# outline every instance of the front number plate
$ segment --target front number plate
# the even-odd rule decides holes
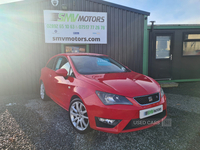
[[[158,105],[160,106],[153,107],[148,109],[140,110],[140,119],[146,118],[147,117],[152,116],[159,113],[163,112],[163,105]]]

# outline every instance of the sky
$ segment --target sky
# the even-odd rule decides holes
[[[106,1],[118,4],[145,11],[150,12],[150,16],[148,18],[148,24],[150,24],[149,20],[150,21],[156,21],[155,24],[200,24],[200,0],[104,0]]]
[[[148,18],[148,22],[150,25],[149,21],[156,21],[155,25],[156,24],[200,24],[200,0],[104,0],[106,1],[122,5],[141,10],[150,12],[150,16]],[[23,1],[21,0],[0,0],[0,4],[12,2],[17,1]]]

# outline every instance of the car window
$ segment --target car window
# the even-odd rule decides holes
[[[111,73],[115,73],[130,72],[130,70],[126,69],[127,68],[123,66],[114,60],[108,57],[102,56],[86,56],[82,55],[84,56],[71,56],[71,58],[77,71],[81,74],[100,74]]]
[[[55,56],[54,58],[52,58],[46,66],[47,68],[52,69],[53,69],[56,58]]]
[[[55,70],[62,69],[66,69],[68,73],[68,77],[69,76],[75,77],[73,71],[69,62],[67,59],[68,58],[63,57],[59,57],[57,60],[56,67],[55,65]]]
[[[55,68],[55,70],[61,69],[60,68],[61,63],[63,59],[64,58],[58,58]]]

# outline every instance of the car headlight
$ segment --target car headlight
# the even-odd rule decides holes
[[[161,99],[164,95],[164,92],[162,88],[161,89],[160,91],[161,95]]]
[[[103,104],[108,105],[122,104],[127,105],[133,105],[128,99],[123,96],[113,94],[97,91],[96,92],[97,96],[98,96],[103,103]]]

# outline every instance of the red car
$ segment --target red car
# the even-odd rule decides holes
[[[59,54],[51,58],[45,67],[41,70],[40,87],[40,94],[42,101],[49,97],[69,112],[69,118],[72,125],[79,133],[85,133],[93,129],[111,133],[115,133],[130,132],[140,130],[151,127],[159,123],[165,119],[167,115],[166,104],[166,97],[161,87],[156,81],[149,77],[132,71],[128,68],[105,55],[88,53],[68,53],[64,54]]]

